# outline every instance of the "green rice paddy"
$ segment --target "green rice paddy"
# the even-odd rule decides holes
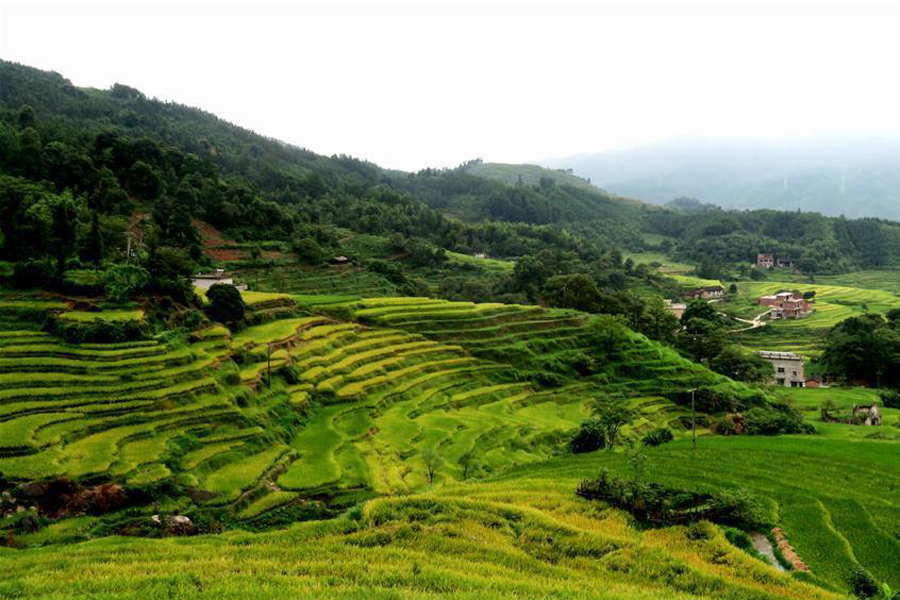
[[[234,532],[183,540],[104,537],[72,545],[60,543],[94,538],[95,519],[64,519],[21,539],[24,550],[0,549],[0,596],[231,597],[437,598],[452,594],[464,598],[838,598],[850,569],[861,563],[881,580],[899,584],[896,567],[883,556],[895,551],[899,444],[823,423],[817,438],[715,438],[703,429],[697,455],[679,441],[649,451],[651,477],[680,485],[746,487],[764,498],[773,524],[783,526],[821,588],[780,573],[729,545],[718,528],[699,539],[678,528],[640,532],[623,513],[573,496],[578,482],[604,466],[625,472],[624,454],[604,452],[581,458],[560,455],[597,394],[619,394],[638,415],[622,432],[627,440],[664,425],[684,439],[689,412],[665,399],[665,394],[701,385],[751,391],[678,356],[674,351],[633,333],[623,338],[615,360],[591,377],[564,376],[559,385],[544,387],[528,374],[587,346],[593,317],[571,311],[414,298],[303,297],[245,292],[251,311],[288,310],[284,315],[232,334],[215,325],[171,346],[156,341],[73,345],[27,328],[0,332],[0,475],[25,480],[61,476],[122,483],[139,489],[176,482],[207,492],[200,505],[226,511],[234,522],[253,523],[286,507],[303,506],[309,499],[363,493],[376,498],[336,520],[293,525],[285,530],[256,534]],[[844,404],[871,398],[871,393],[836,389],[780,391],[812,421],[825,393]],[[873,433],[891,433],[899,415],[887,410],[888,424]],[[320,316],[300,316],[301,307],[324,308]]]

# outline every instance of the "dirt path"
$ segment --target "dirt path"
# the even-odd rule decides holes
[[[775,556],[773,548],[770,541],[764,534],[757,532],[753,532],[749,534],[757,553],[758,552],[763,555],[773,567],[780,571],[785,571],[784,567],[779,563]]]
[[[748,324],[748,327],[731,330],[730,333],[737,333],[763,327],[767,324],[761,319],[771,312],[771,309],[756,316],[751,320],[744,319],[736,317],[731,317],[738,321]]]

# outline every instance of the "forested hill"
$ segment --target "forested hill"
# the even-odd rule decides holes
[[[482,224],[486,220],[542,225],[573,221],[602,221],[602,227],[582,229],[594,239],[634,244],[639,235],[640,209],[626,203],[612,202],[603,193],[591,193],[564,185],[512,185],[467,174],[464,169],[428,170],[413,174],[385,170],[371,163],[342,155],[327,157],[255,134],[198,109],[151,99],[135,89],[117,83],[110,90],[78,89],[61,75],[0,61],[0,169],[31,180],[50,180],[59,191],[71,186],[76,193],[96,194],[98,186],[120,189],[139,204],[161,198],[185,205],[182,210],[222,228],[238,239],[289,239],[302,223],[328,223],[363,232],[421,237],[448,249],[466,251],[472,247],[507,255],[511,248],[531,248],[547,232]],[[481,224],[473,229],[446,219],[445,215]],[[128,213],[129,207],[102,204],[102,211]]]
[[[553,274],[590,270],[613,249],[656,249],[696,263],[749,264],[758,252],[773,252],[796,261],[807,274],[900,264],[900,225],[885,220],[828,218],[814,213],[765,210],[740,213],[682,203],[664,209],[612,195],[571,174],[528,165],[506,165],[471,161],[453,169],[425,169],[416,173],[395,172],[349,156],[324,156],[249,132],[198,109],[151,99],[135,89],[117,84],[109,90],[78,89],[61,75],[0,61],[0,258],[11,262],[56,260],[57,278],[72,256],[94,265],[122,255],[128,233],[140,219],[147,223],[152,244],[188,251],[195,262],[202,262],[199,233],[191,222],[206,221],[237,242],[273,241],[291,246],[307,257],[342,251],[338,242],[348,231],[394,239],[395,255],[439,256],[440,249],[518,259],[544,252],[571,254],[540,263],[578,265],[568,269],[553,268],[526,285],[522,266],[516,290],[537,288]],[[605,286],[608,268],[596,280]]]

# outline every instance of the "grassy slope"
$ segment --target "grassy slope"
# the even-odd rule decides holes
[[[731,598],[811,598],[828,596],[787,580],[723,544],[717,533],[709,541],[689,541],[679,529],[641,534],[627,527],[621,516],[572,497],[579,478],[593,475],[601,464],[624,470],[621,454],[534,463],[551,457],[586,413],[585,403],[595,391],[621,392],[642,415],[626,435],[662,424],[677,425],[684,412],[658,395],[711,375],[636,335],[603,377],[547,390],[517,379],[495,356],[527,365],[579,347],[584,318],[566,311],[409,298],[347,300],[324,298],[329,309],[352,315],[372,326],[293,316],[250,328],[228,344],[246,349],[248,372],[264,366],[266,342],[288,344],[278,352],[297,366],[300,384],[266,391],[242,408],[210,398],[191,399],[183,408],[203,417],[169,429],[161,419],[176,416],[172,404],[139,407],[153,434],[126,418],[101,431],[84,430],[82,408],[70,415],[54,401],[1,424],[18,446],[66,442],[26,456],[0,459],[17,472],[107,473],[143,485],[180,469],[198,485],[222,493],[216,502],[231,502],[247,489],[261,491],[233,508],[248,518],[306,494],[362,486],[388,495],[367,505],[360,523],[344,520],[295,527],[288,532],[164,541],[105,539],[69,547],[0,552],[0,595],[56,595],[113,592],[120,597],[276,597],[419,597],[454,592],[462,597]],[[826,584],[839,587],[856,559],[882,579],[898,584],[894,568],[880,557],[894,547],[898,443],[843,440],[839,430],[826,428],[822,439],[703,439],[699,461],[679,442],[652,451],[652,476],[687,485],[743,485],[771,499],[773,523],[783,524],[803,557]],[[65,368],[85,386],[124,385],[118,380],[96,379],[163,360],[200,361],[197,378],[209,371],[200,354],[137,344],[126,348],[79,348]],[[312,393],[325,402],[291,444],[259,444],[261,428],[250,426],[284,403],[303,405]],[[44,334],[22,331],[3,333],[0,342],[14,353],[39,353],[39,372],[55,378],[62,358],[46,358]],[[252,311],[282,310],[292,299],[286,294],[247,293]],[[65,539],[91,522],[62,523],[34,536],[34,542]],[[172,456],[170,442],[190,429],[202,438],[187,454]],[[193,345],[220,355],[224,341],[222,328],[214,328]],[[264,472],[277,463],[286,467],[275,492],[256,488]],[[16,374],[22,362],[8,363],[7,394],[20,394]],[[423,458],[431,451],[437,456],[435,486],[429,484]],[[492,482],[462,481],[511,469],[513,474]],[[98,352],[117,357],[93,371]],[[103,390],[85,392],[93,404],[105,402]],[[231,393],[225,385],[213,382],[221,399]],[[796,397],[795,403],[816,404],[814,399]],[[239,566],[253,560],[253,575]],[[207,430],[222,418],[226,426]]]
[[[73,598],[88,592],[111,598],[311,598],[384,599],[449,597],[475,599],[532,598],[588,598],[646,600],[730,599],[735,600],[836,599],[840,597],[779,573],[727,544],[716,530],[708,530],[708,539],[689,539],[684,528],[640,532],[631,528],[623,514],[575,497],[572,492],[582,478],[594,475],[601,465],[625,469],[621,455],[602,453],[588,457],[560,459],[517,469],[495,480],[441,486],[417,495],[377,499],[367,503],[358,517],[300,524],[283,531],[261,534],[231,533],[213,537],[157,540],[110,538],[72,546],[0,552],[0,566],[6,576],[0,584],[0,596]],[[812,478],[819,485],[838,469],[853,469],[852,480],[861,482],[872,467],[861,460],[870,458],[890,474],[884,483],[897,480],[896,466],[862,445],[861,459],[847,459],[812,440],[757,440],[705,439],[696,458],[691,458],[687,444],[676,443],[650,451],[652,477],[685,483],[751,484],[760,492],[774,491],[798,517],[816,502],[794,506],[793,500],[807,498],[787,457],[803,453],[818,466],[832,466]],[[804,519],[791,520],[789,532],[796,543],[806,543]],[[874,500],[842,493],[827,505],[838,515],[841,498],[859,498],[868,507]],[[803,556],[817,568],[819,556],[810,550]],[[823,518],[813,510],[811,524]],[[882,560],[880,570],[891,570]]]
[[[802,291],[815,291],[815,312],[805,319],[772,322],[765,327],[744,333],[739,336],[741,343],[754,349],[782,350],[793,351],[809,356],[814,356],[820,352],[824,337],[829,329],[842,320],[868,312],[884,313],[891,309],[900,307],[900,298],[888,291],[881,289],[868,289],[834,285],[767,281],[765,282],[740,282],[738,300],[720,306],[724,311],[748,318],[765,310],[758,306],[758,298],[763,295],[771,294],[783,289],[798,289]]]

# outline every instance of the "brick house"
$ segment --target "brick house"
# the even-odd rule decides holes
[[[775,256],[772,254],[761,254],[763,253],[757,255],[756,268],[762,268],[767,269],[775,267]]]
[[[795,261],[790,258],[786,258],[778,257],[774,254],[768,253],[759,253],[754,267],[761,269],[784,268],[793,268],[795,265]]]
[[[781,319],[793,319],[804,318],[813,312],[813,303],[791,292],[780,292],[774,295],[762,296],[759,300],[759,305],[771,307],[770,318],[774,320]]]
[[[787,387],[805,387],[804,364],[803,358],[796,354],[789,352],[767,351],[760,351],[759,355],[773,366],[773,378],[775,385]]]

